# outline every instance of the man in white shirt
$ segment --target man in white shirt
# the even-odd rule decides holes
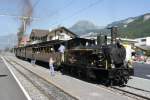
[[[61,62],[64,62],[64,56],[65,46],[61,44],[58,50],[61,54]]]

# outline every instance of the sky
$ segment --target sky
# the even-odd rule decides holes
[[[34,18],[38,18],[36,21],[36,19],[31,22],[30,26],[27,27],[27,29],[26,34],[30,34],[31,30],[34,29],[51,29],[55,28],[59,26],[65,26],[69,28],[70,27],[78,21],[83,20],[88,20],[99,26],[106,26],[106,25],[111,23],[112,22],[121,20],[130,17],[135,17],[146,13],[150,13],[150,0],[30,0],[33,6],[33,13],[32,17]],[[17,34],[19,28],[21,24],[20,18],[12,16],[13,15],[18,16],[22,16],[23,7],[22,0],[0,0],[0,36],[2,36],[10,34]],[[2,16],[4,14],[7,16]]]

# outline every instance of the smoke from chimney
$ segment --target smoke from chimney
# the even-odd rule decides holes
[[[18,44],[19,44],[22,38],[22,37],[24,34],[28,25],[29,27],[32,21],[31,18],[33,14],[33,9],[32,5],[31,0],[21,0],[22,12],[21,11],[22,15],[22,18],[20,19],[21,21],[21,26],[19,27],[19,31],[17,35],[18,35]]]

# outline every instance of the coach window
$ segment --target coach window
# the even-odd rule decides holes
[[[44,47],[42,47],[42,52],[44,52]]]
[[[34,53],[36,53],[36,48],[34,48]]]
[[[49,54],[49,47],[47,45],[47,51]]]
[[[38,53],[40,53],[40,48],[38,48]]]
[[[37,53],[37,47],[35,50],[35,53]]]
[[[34,53],[36,53],[36,48],[34,48]]]
[[[34,53],[34,48],[32,48],[32,53]]]
[[[42,52],[45,53],[45,48],[43,46],[42,49],[43,47]]]
[[[46,53],[46,49],[47,48],[43,47],[43,53]]]
[[[47,53],[47,48],[45,46],[45,53]]]
[[[36,53],[36,48],[34,48],[34,53]]]
[[[42,47],[40,47],[40,51],[42,54]]]
[[[40,51],[41,49],[41,53],[43,53],[43,48],[41,47]]]
[[[39,51],[41,54],[41,48],[39,46]]]
[[[34,53],[36,53],[36,47],[34,50]]]
[[[44,49],[44,53],[48,52],[47,51],[45,46]]]
[[[49,47],[47,45],[47,51],[49,54]]]
[[[48,53],[48,50],[46,46],[45,49],[45,53]]]
[[[50,48],[46,47],[46,53],[49,53],[49,49]]]
[[[38,52],[40,53],[40,48],[38,48]]]
[[[48,47],[48,53],[50,53],[50,47]]]
[[[48,53],[48,47],[46,47],[46,53]]]
[[[35,48],[35,54],[37,52],[37,48]]]
[[[48,53],[48,49],[49,48],[45,47],[46,49],[46,53]]]
[[[86,46],[86,42],[85,41],[81,41],[80,45],[82,46]]]
[[[36,54],[38,52],[38,48],[36,48]]]
[[[41,55],[41,47],[39,47],[39,51]]]
[[[46,47],[44,47],[44,53],[48,52],[47,51]]]
[[[81,46],[83,46],[83,43],[81,42],[78,44]]]
[[[33,48],[32,49],[32,53],[34,53]]]
[[[50,47],[47,47],[48,51],[49,54],[50,52]]]
[[[42,54],[42,47],[40,47],[40,51]]]

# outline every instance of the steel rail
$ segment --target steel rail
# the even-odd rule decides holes
[[[141,95],[137,93],[129,92],[131,91],[123,90],[124,89],[118,88],[118,87],[114,87],[113,85],[112,87],[109,87],[115,90],[116,90],[123,92],[122,94],[126,95],[127,96],[131,97],[131,98],[136,98],[137,99],[136,97],[140,98],[138,100],[141,100],[142,99],[142,100],[145,99],[145,100],[150,100],[150,97],[148,97]],[[131,88],[139,91],[140,89],[132,88],[132,87],[129,87],[131,89]],[[136,97],[132,97],[132,96],[136,96]],[[130,96],[128,95],[127,94],[130,94]],[[124,93],[127,93],[127,94],[124,94]],[[131,95],[133,95],[131,96]],[[143,91],[143,90],[142,91]]]

